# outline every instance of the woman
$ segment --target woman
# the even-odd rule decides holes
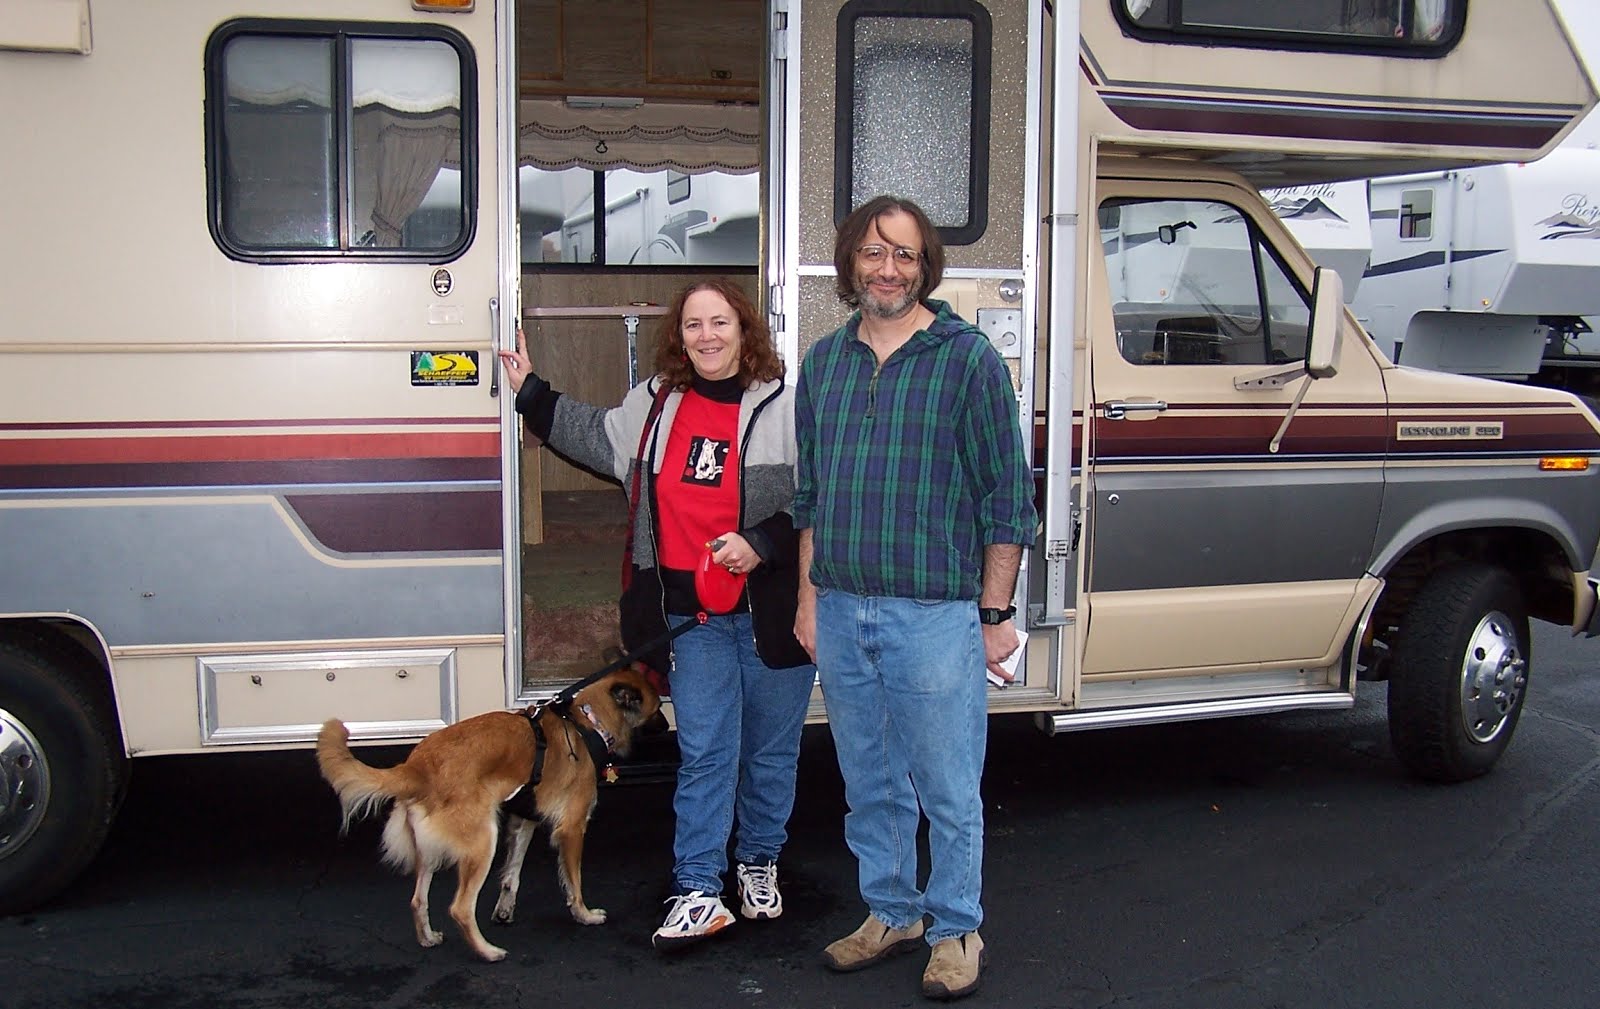
[[[797,538],[789,512],[794,490],[793,399],[766,325],[741,289],[723,280],[694,283],[678,295],[660,327],[654,377],[632,389],[618,408],[598,408],[562,396],[531,372],[523,336],[515,351],[500,354],[519,411],[534,434],[565,456],[640,489],[633,526],[633,575],[622,604],[623,642],[636,647],[663,632],[662,619],[676,628],[700,611],[692,570],[709,547],[715,563],[749,578],[736,608],[676,638],[671,647],[670,684],[681,758],[675,795],[674,890],[664,922],[651,941],[661,951],[675,950],[722,930],[734,920],[721,898],[727,844],[735,819],[738,893],[744,918],[775,918],[783,912],[776,867],[793,804],[800,734],[815,674],[808,655],[792,635],[797,595]]]

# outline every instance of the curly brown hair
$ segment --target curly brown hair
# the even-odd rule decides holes
[[[735,311],[741,328],[738,377],[747,388],[756,382],[781,378],[784,374],[784,366],[776,351],[767,323],[741,288],[727,279],[716,278],[694,282],[680,291],[658,325],[655,370],[673,389],[688,389],[696,372],[688,361],[681,330],[685,302],[696,292],[709,291],[721,296]]]

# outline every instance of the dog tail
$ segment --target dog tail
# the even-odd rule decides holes
[[[354,821],[373,813],[388,801],[416,797],[420,784],[416,779],[416,772],[404,764],[391,768],[374,768],[357,759],[349,747],[349,731],[339,719],[331,719],[323,725],[318,735],[316,750],[321,775],[335,790],[340,800],[343,814],[341,833],[346,832]]]

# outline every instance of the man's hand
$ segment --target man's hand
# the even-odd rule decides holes
[[[1020,646],[1019,636],[1013,620],[1008,620],[996,625],[982,624],[981,628],[988,671],[1007,682],[1014,682],[1014,677],[1005,671],[1001,663],[1012,655]]]
[[[794,635],[815,664],[816,658],[816,595],[814,587],[802,582],[799,593],[794,629]]]

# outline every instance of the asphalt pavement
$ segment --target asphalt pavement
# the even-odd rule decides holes
[[[1026,718],[995,718],[985,781],[988,971],[970,1005],[1093,1007],[1582,1007],[1600,1003],[1600,870],[1600,645],[1536,625],[1531,695],[1513,744],[1492,775],[1457,786],[1432,786],[1408,779],[1389,751],[1382,685],[1366,685],[1349,713],[1297,714],[1043,737]],[[0,1009],[105,1005],[123,1009],[385,1009],[389,1007],[916,1007],[924,955],[909,955],[857,974],[835,976],[819,965],[819,949],[861,922],[853,863],[842,842],[843,795],[825,727],[806,730],[795,819],[781,866],[786,912],[778,921],[737,924],[724,935],[669,959],[651,951],[670,869],[671,793],[667,782],[621,784],[602,791],[585,860],[586,896],[611,914],[607,925],[583,928],[566,914],[543,841],[528,856],[517,923],[490,924],[493,885],[484,888],[481,920],[490,939],[511,951],[498,965],[473,960],[445,915],[453,876],[434,884],[435,923],[448,937],[440,948],[419,949],[409,923],[409,880],[379,865],[376,821],[339,836],[337,807],[308,752],[141,759],[107,848],[78,885],[46,909],[0,920]],[[399,759],[401,749],[363,750],[374,761]]]

